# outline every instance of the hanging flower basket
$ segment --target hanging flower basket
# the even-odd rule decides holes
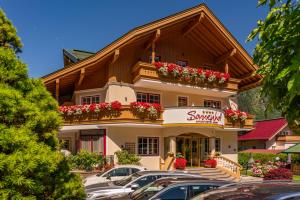
[[[130,108],[133,114],[141,119],[147,119],[156,120],[160,118],[162,110],[161,105],[156,103],[137,102],[133,102],[130,104]]]

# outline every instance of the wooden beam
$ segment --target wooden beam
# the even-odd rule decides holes
[[[229,73],[229,65],[227,60],[226,59],[224,69],[225,73]]]
[[[188,24],[187,26],[183,28],[182,35],[185,36],[192,31],[195,27],[199,25],[204,18],[205,16],[204,12],[201,12],[198,19],[192,23]]]
[[[253,71],[251,72],[238,77],[240,79],[246,79],[252,77],[256,75],[256,71]]]
[[[160,29],[157,29],[154,36],[153,37],[147,44],[145,48],[145,52],[146,51],[152,46],[152,43],[154,43],[158,40],[161,35],[161,33]]]
[[[117,78],[112,70],[111,64],[112,65],[116,62],[119,57],[120,54],[120,50],[118,48],[117,51],[116,49],[114,53],[113,60],[109,63],[108,70],[108,82],[116,82],[117,80]]]
[[[229,51],[218,58],[216,59],[215,63],[218,64],[225,61],[227,59],[235,55],[237,51],[236,52],[236,48],[234,48],[230,50]]]
[[[261,79],[257,81],[248,85],[244,86],[240,88],[239,87],[239,92],[254,88],[260,85],[261,85],[261,84],[263,80],[264,79]]]
[[[82,83],[85,76],[85,68],[82,68],[80,74],[79,80],[78,81],[77,86],[80,86]]]
[[[56,100],[59,101],[59,79],[56,79],[55,84],[56,82],[56,89],[55,93],[56,97]]]
[[[114,54],[113,59],[110,65],[111,65],[116,62],[119,57],[120,53],[120,50],[118,49],[116,50],[115,50]]]

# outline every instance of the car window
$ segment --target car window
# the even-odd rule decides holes
[[[131,168],[131,173],[135,173],[140,171],[140,169],[135,168]]]
[[[104,175],[105,177],[110,176],[110,177],[119,176],[126,176],[130,175],[130,171],[129,168],[118,168],[116,169],[115,169],[111,171],[105,175]]]
[[[159,195],[159,197],[158,198],[162,200],[183,200],[187,199],[187,188],[189,187],[185,186],[178,186],[173,188],[172,188],[163,193],[164,194]]]
[[[191,198],[205,191],[212,189],[218,188],[218,186],[214,185],[193,185],[189,186],[189,192],[190,190],[189,197],[190,198]]]
[[[137,180],[132,184],[138,184],[140,188],[141,187],[142,187],[162,177],[160,176],[162,175],[152,175],[148,176],[142,177],[141,178]]]

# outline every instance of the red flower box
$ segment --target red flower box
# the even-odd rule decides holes
[[[208,159],[204,161],[204,166],[208,168],[216,168],[217,165],[217,161],[214,159]]]
[[[186,166],[187,160],[185,158],[181,157],[180,158],[176,158],[174,164],[174,168],[177,169],[178,169],[182,170],[186,168]]]

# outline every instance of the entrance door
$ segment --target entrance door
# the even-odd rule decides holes
[[[200,166],[200,154],[201,148],[200,138],[196,137],[177,137],[176,142],[176,146],[177,150],[176,151],[177,153],[181,153],[185,158],[187,161],[187,166],[190,167],[196,167]]]

